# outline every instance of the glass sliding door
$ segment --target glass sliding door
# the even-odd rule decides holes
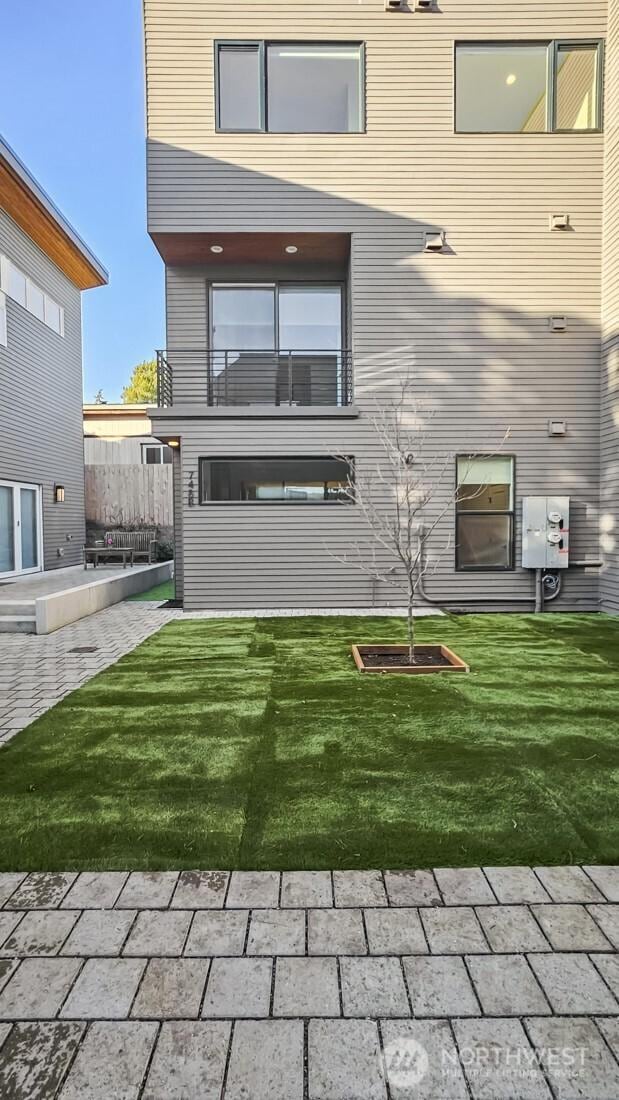
[[[341,285],[287,283],[275,284],[213,284],[211,292],[211,344],[209,382],[209,403],[217,405],[289,404],[293,405],[343,405],[343,289]]]
[[[33,570],[39,568],[38,507],[38,490],[34,488],[27,488],[21,487],[19,491],[20,499],[20,533],[21,567],[22,571]]]
[[[15,528],[13,498],[13,488],[0,483],[0,575],[11,573],[15,571]]]
[[[341,358],[342,341],[342,287],[337,285],[288,285],[280,285],[278,302],[279,348],[287,358],[282,363],[281,401],[299,405],[340,405],[342,363]]]
[[[41,553],[41,520],[40,487],[10,482],[0,482],[0,577],[9,577],[37,571],[42,568]]]
[[[209,398],[210,403],[240,405],[269,403],[272,399],[276,368],[276,290],[274,285],[265,284],[249,285],[220,284],[213,286],[211,300],[211,336],[212,358],[210,375]]]

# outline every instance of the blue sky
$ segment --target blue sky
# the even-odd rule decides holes
[[[140,0],[31,0],[27,3],[5,3],[2,15],[2,63],[0,67],[0,132],[109,271],[110,285],[83,294],[84,387],[86,399],[91,399],[100,386],[109,401],[117,398],[135,363],[150,356],[164,341],[163,265],[146,232],[145,187],[143,56]]]

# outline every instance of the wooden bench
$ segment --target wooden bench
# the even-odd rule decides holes
[[[156,529],[127,530],[118,530],[105,532],[104,539],[105,545],[116,550],[128,549],[133,551],[133,560],[143,559],[150,563],[154,561],[156,557],[157,546]]]

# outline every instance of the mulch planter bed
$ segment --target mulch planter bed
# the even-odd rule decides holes
[[[385,673],[422,674],[444,672],[470,672],[469,666],[450,649],[442,645],[418,645],[414,646],[415,664],[409,664],[409,650],[407,645],[368,645],[352,645],[352,651],[355,663],[360,672]]]

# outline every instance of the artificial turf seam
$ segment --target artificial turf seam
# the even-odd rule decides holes
[[[619,620],[602,615],[478,616],[420,620],[420,640],[445,640],[471,664],[471,675],[445,674],[433,677],[361,676],[349,656],[352,640],[399,641],[404,628],[401,620],[342,618],[181,621],[170,624],[62,702],[0,750],[0,870],[201,867],[324,868],[619,861],[619,827],[616,816],[619,758],[617,743]]]

